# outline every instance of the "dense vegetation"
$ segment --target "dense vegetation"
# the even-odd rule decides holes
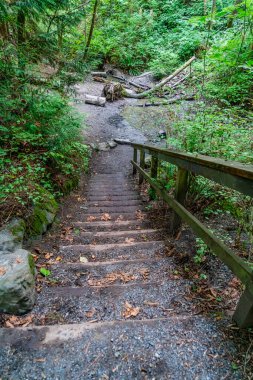
[[[180,0],[93,0],[89,1],[73,0],[5,0],[0,3],[0,76],[1,82],[0,105],[0,193],[2,221],[19,211],[23,212],[21,205],[26,209],[40,200],[42,189],[56,195],[63,193],[69,180],[76,182],[80,171],[87,163],[87,149],[80,139],[80,122],[68,105],[68,87],[82,79],[91,67],[97,68],[106,63],[111,63],[127,72],[134,74],[150,69],[158,79],[169,73],[193,55],[197,56],[192,76],[185,85],[197,92],[198,107],[182,119],[175,119],[171,125],[168,144],[177,148],[249,163],[253,161],[252,121],[253,58],[253,5],[251,0],[203,0],[186,1]],[[198,193],[215,199],[215,191],[210,183],[203,181],[195,186]],[[225,198],[243,204],[245,200],[226,193]]]

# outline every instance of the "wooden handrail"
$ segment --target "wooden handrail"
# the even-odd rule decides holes
[[[131,143],[130,145],[134,148],[146,152],[160,160],[169,162],[188,171],[205,177],[213,181],[238,191],[246,195],[253,197],[253,165],[249,164],[244,164],[237,162],[201,155],[186,153],[172,150],[164,149],[149,145]]]
[[[219,159],[201,155],[194,155],[187,153],[164,149],[142,144],[131,143],[130,145],[134,148],[134,158],[132,162],[134,175],[138,170],[139,176],[139,185],[145,179],[156,192],[174,211],[172,219],[171,229],[174,233],[180,227],[182,219],[189,224],[195,232],[209,247],[232,271],[246,286],[245,291],[241,297],[234,315],[234,319],[240,327],[253,327],[253,270],[251,266],[242,259],[237,256],[234,252],[221,241],[193,215],[184,207],[190,172],[203,176],[221,184],[241,192],[247,195],[253,196],[253,165],[246,165],[236,162]],[[170,196],[164,189],[161,189],[156,180],[158,170],[159,160],[169,162],[179,167],[178,170],[175,193],[175,197]],[[145,153],[151,154],[151,176],[145,170]],[[138,156],[138,149],[140,152],[140,165],[137,164]]]

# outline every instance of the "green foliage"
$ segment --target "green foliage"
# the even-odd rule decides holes
[[[51,271],[50,271],[45,268],[40,268],[40,274],[45,277],[49,277],[51,275]]]
[[[196,238],[196,255],[194,257],[194,261],[196,264],[200,264],[205,261],[205,256],[208,251],[208,247],[207,246],[203,241],[202,239],[198,238]],[[203,280],[203,277],[202,278]]]
[[[65,92],[65,88],[76,81],[87,65],[80,63],[78,68],[78,61],[75,49],[70,46],[69,38],[79,35],[74,28],[81,20],[83,6],[80,7],[81,2],[73,0],[65,0],[60,2],[56,0],[38,0],[10,3],[5,0],[0,8],[0,78],[1,82],[0,99],[0,198],[1,222],[13,215],[24,215],[28,210],[43,201],[43,188],[56,197],[65,192],[66,185],[70,180],[75,185],[78,181],[81,171],[87,168],[88,150],[82,141],[80,133],[81,120],[76,117],[68,102]]]

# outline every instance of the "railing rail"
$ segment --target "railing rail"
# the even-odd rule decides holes
[[[210,248],[231,270],[245,285],[245,291],[241,297],[234,315],[234,319],[240,327],[253,327],[253,270],[251,266],[239,257],[228,247],[220,240],[202,223],[184,207],[184,204],[187,192],[190,172],[203,176],[213,181],[238,191],[246,195],[253,196],[253,165],[246,165],[236,162],[219,159],[201,155],[194,155],[187,153],[169,150],[147,145],[131,143],[130,145],[134,148],[134,156],[132,161],[134,174],[139,173],[139,185],[145,179],[163,200],[167,202],[174,211],[171,223],[171,231],[174,232],[180,227],[182,219],[189,224],[194,231]],[[176,183],[175,196],[173,197],[159,187],[156,180],[157,176],[159,161],[165,161],[178,166],[178,171]],[[151,166],[150,175],[145,171],[145,153],[151,154]],[[139,157],[139,165],[138,162],[138,151],[140,152]]]

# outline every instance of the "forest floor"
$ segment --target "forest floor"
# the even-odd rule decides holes
[[[108,175],[117,191],[126,185],[131,194],[137,194],[138,187],[131,177],[131,167],[132,149],[128,146],[119,145],[108,152],[94,152],[89,174],[84,177],[78,189],[65,198],[58,216],[58,220],[46,235],[28,246],[33,252],[38,270],[42,267],[52,270],[52,279],[38,275],[37,281],[38,299],[34,310],[25,317],[2,316],[2,326],[14,328],[18,326],[29,327],[28,336],[23,329],[17,337],[3,332],[3,340],[0,344],[1,358],[0,379],[57,379],[63,376],[67,379],[90,379],[204,379],[253,379],[251,344],[253,337],[252,331],[240,331],[230,320],[242,290],[241,285],[227,268],[210,253],[204,264],[198,266],[192,261],[196,250],[194,233],[185,225],[175,239],[166,234],[166,223],[171,211],[159,201],[149,202],[146,185],[142,186],[140,204],[147,219],[142,220],[142,213],[137,221],[146,224],[156,232],[150,232],[149,239],[165,243],[162,247],[157,246],[159,260],[146,269],[147,263],[135,263],[134,270],[148,277],[148,283],[138,280],[130,290],[125,283],[118,293],[89,291],[87,298],[83,300],[82,286],[92,280],[103,281],[104,271],[95,270],[80,274],[80,266],[75,270],[66,271],[64,265],[80,263],[80,253],[67,249],[74,244],[90,244],[86,230],[76,225],[86,219],[90,209],[85,196],[101,189],[96,179]],[[82,103],[82,94],[101,95],[103,84],[88,80],[83,84],[77,85],[76,108],[85,118],[84,138],[89,145],[106,142],[115,138],[128,139],[142,143],[148,141],[164,146],[157,136],[160,129],[168,129],[160,122],[168,112],[168,108],[149,109],[133,107],[138,101],[134,99],[124,99],[108,104],[103,108]],[[125,259],[121,251],[116,249],[103,257],[104,251],[99,255],[81,254],[96,265],[101,261]],[[225,221],[215,217],[208,220],[209,225],[230,234],[231,241],[236,228],[231,220]],[[73,327],[73,336],[78,338],[71,341],[70,332],[67,339],[59,337],[61,325],[82,323],[89,322],[91,327],[85,329]],[[129,308],[131,322],[120,325],[122,317],[121,311],[127,299],[136,307]],[[55,349],[51,329],[59,325],[58,344]],[[84,352],[87,369],[79,366]],[[144,298],[150,302],[141,308],[137,307]],[[171,106],[171,112],[184,112],[177,106]],[[109,239],[110,244],[118,244],[116,235]],[[47,326],[48,330],[32,330],[36,326]],[[38,346],[38,340],[48,340],[42,348]],[[123,181],[118,183],[112,173],[116,173]],[[186,102],[181,107],[187,110],[190,105]],[[118,262],[116,269],[122,273],[122,268]],[[69,286],[76,291],[68,294]],[[117,208],[112,211],[117,219]],[[58,264],[62,266],[61,270],[54,268]],[[62,292],[57,292],[57,286],[61,286]],[[143,255],[154,251],[149,248]],[[24,347],[25,355],[20,351],[20,347]],[[156,285],[158,280],[163,282],[161,286]],[[11,347],[8,352],[2,345]],[[164,308],[164,298],[169,308]],[[134,257],[142,261],[144,256]],[[79,291],[78,301],[74,298]],[[103,297],[106,304],[102,309]],[[29,341],[28,349],[23,346]],[[130,205],[135,204],[135,197]],[[114,311],[110,310],[113,302]]]

